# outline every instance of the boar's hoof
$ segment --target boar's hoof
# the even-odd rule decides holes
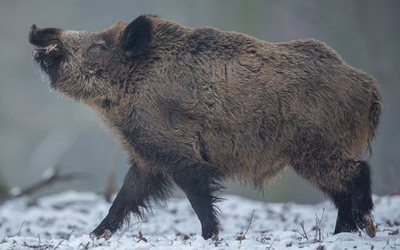
[[[90,238],[93,239],[97,239],[104,238],[106,240],[110,239],[112,236],[112,232],[110,230],[106,229],[101,233],[98,233],[97,230],[96,230],[91,233],[90,234]]]
[[[356,223],[359,228],[359,229],[363,230],[366,234],[372,238],[375,237],[376,233],[376,229],[375,227],[373,218],[371,214],[369,213],[363,215],[358,211],[353,211],[353,214],[355,218]]]
[[[365,227],[365,231],[369,237],[370,236],[371,238],[375,237],[376,233],[376,230],[373,219],[372,219],[371,215],[367,215],[363,217],[363,223]]]
[[[214,241],[218,241],[218,229],[216,228],[211,228],[209,229],[203,229],[202,232],[202,237],[206,240],[210,239],[210,238]]]

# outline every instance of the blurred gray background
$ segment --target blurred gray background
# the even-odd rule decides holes
[[[64,173],[75,172],[85,173],[86,178],[53,186],[48,192],[70,189],[103,191],[111,166],[117,166],[117,183],[119,187],[127,168],[127,158],[113,138],[99,124],[93,112],[82,104],[74,103],[51,91],[42,80],[41,73],[31,58],[31,46],[27,43],[29,26],[34,23],[41,27],[59,27],[67,29],[94,31],[108,27],[118,20],[129,21],[142,14],[155,14],[192,27],[212,26],[225,30],[239,31],[269,41],[283,41],[301,38],[314,38],[324,41],[340,53],[345,61],[377,78],[380,83],[385,105],[383,117],[378,135],[373,146],[373,153],[370,161],[373,167],[374,193],[382,195],[400,192],[400,161],[399,157],[400,139],[400,85],[400,49],[400,1],[393,0],[377,1],[334,1],[322,0],[264,1],[218,0],[122,1],[91,0],[81,1],[59,1],[49,0],[21,1],[0,1],[0,178],[11,187],[25,187],[40,180],[43,170],[58,165]],[[289,171],[277,183],[268,186],[261,192],[253,191],[251,186],[242,186],[238,183],[229,183],[226,192],[269,201],[317,202],[324,196],[313,187]]]

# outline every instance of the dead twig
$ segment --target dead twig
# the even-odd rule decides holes
[[[59,249],[59,247],[64,241],[64,239],[60,240],[60,242],[51,250],[56,250],[58,247]]]
[[[53,245],[49,244],[29,244],[25,241],[23,241],[23,246],[31,249],[48,249],[53,248]]]
[[[391,236],[396,235],[400,235],[400,230],[398,229],[394,230],[389,230],[392,231],[387,234]]]
[[[271,237],[270,237],[268,232],[260,232],[260,236],[258,236],[256,237],[256,241],[263,243],[265,243],[267,241],[271,240]]]
[[[324,217],[324,215],[325,209],[323,209],[321,217],[320,218],[316,212],[315,215],[315,235],[314,239],[320,241],[322,241],[322,233],[321,224]]]
[[[58,182],[64,181],[68,181],[73,180],[78,178],[82,178],[81,174],[74,173],[66,174],[60,174],[60,172],[58,168],[52,168],[54,169],[49,169],[50,174],[43,179],[37,183],[33,184],[33,185],[18,191],[19,192],[11,193],[3,200],[0,200],[0,203],[6,200],[16,199],[17,198],[30,195],[44,188],[52,185]]]
[[[148,241],[144,236],[142,232],[140,231],[139,231],[137,243],[141,241],[143,241],[147,243]]]
[[[188,234],[181,232],[178,231],[176,234],[176,236],[181,238],[182,241],[186,241],[190,239],[190,236]]]
[[[266,249],[269,250],[272,248],[272,247],[275,241],[275,238],[271,243],[271,245]]]
[[[240,242],[239,244],[241,245],[241,242],[246,239],[246,236],[254,220],[254,214],[255,210],[253,210],[251,215],[250,216],[248,220],[248,223],[245,231],[244,232],[244,233],[237,234],[235,238],[237,240]]]
[[[300,222],[300,225],[302,229],[303,233],[302,233],[299,231],[298,231],[302,237],[307,239],[308,241],[309,239],[307,233],[304,226],[304,220]]]
[[[21,225],[17,234],[17,236],[20,236],[22,228],[25,223],[25,222],[24,220],[21,224]]]

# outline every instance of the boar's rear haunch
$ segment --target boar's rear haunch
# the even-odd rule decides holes
[[[171,21],[152,16],[141,16],[130,23],[118,22],[110,28],[100,32],[81,32],[50,28],[40,29],[33,25],[29,34],[29,42],[34,45],[33,56],[50,79],[50,85],[67,96],[90,106],[117,137],[130,157],[130,167],[123,184],[107,215],[90,236],[109,238],[132,213],[139,216],[155,202],[166,199],[175,183],[184,191],[201,223],[202,235],[205,239],[218,237],[219,223],[215,204],[223,179],[232,178],[251,183],[260,188],[287,166],[319,188],[332,199],[339,211],[334,233],[364,230],[372,237],[376,234],[371,214],[372,209],[370,167],[363,157],[375,134],[378,125],[382,102],[376,81],[366,74],[346,64],[333,50],[323,43],[312,39],[275,43],[266,42],[240,33],[222,31],[212,28],[188,28]]]

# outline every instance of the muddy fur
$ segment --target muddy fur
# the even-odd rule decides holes
[[[98,237],[105,236],[105,229],[115,232],[129,212],[138,213],[141,207],[146,207],[154,200],[165,200],[172,183],[176,183],[186,194],[201,222],[204,239],[218,235],[218,219],[214,204],[217,198],[215,193],[220,190],[224,179],[233,178],[261,187],[287,166],[318,187],[332,198],[339,210],[338,221],[335,232],[350,231],[366,227],[363,217],[368,216],[372,208],[369,167],[362,159],[375,134],[379,121],[382,103],[376,81],[370,76],[346,64],[336,52],[320,41],[311,39],[272,43],[234,32],[226,32],[212,28],[188,28],[171,21],[152,16],[140,16],[131,23],[119,22],[107,30],[95,33],[32,28],[30,42],[40,47],[58,45],[58,50],[48,52],[42,57],[36,52],[38,62],[50,77],[52,86],[73,99],[83,102],[92,107],[130,155],[132,163],[123,185],[107,216],[92,235]],[[58,61],[51,61],[57,55]],[[361,191],[355,187],[365,187]]]

